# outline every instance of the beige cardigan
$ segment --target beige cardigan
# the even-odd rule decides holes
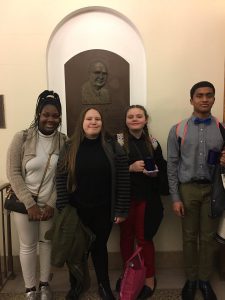
[[[26,138],[24,138],[24,131],[21,131],[15,134],[15,135],[8,150],[7,159],[7,176],[12,187],[12,188],[17,196],[25,205],[27,209],[33,206],[35,202],[32,197],[31,193],[27,188],[24,180],[25,176],[25,167],[27,162],[31,159],[36,156],[37,133],[35,129],[28,129]],[[59,154],[60,150],[64,144],[66,140],[66,135],[59,132],[54,135],[51,151],[55,154]],[[56,189],[55,189],[48,201],[47,205],[55,207],[56,197]]]

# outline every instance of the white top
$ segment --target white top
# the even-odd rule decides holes
[[[27,187],[31,192],[33,194],[37,194],[46,166],[50,152],[54,135],[55,133],[51,135],[44,135],[38,130],[38,137],[36,147],[36,156],[27,162],[26,167],[26,171],[25,182]],[[52,154],[48,168],[38,197],[38,205],[42,206],[41,205],[47,202],[50,196],[54,189],[55,183],[55,173],[58,159],[58,155]]]

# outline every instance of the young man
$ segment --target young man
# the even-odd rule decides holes
[[[215,100],[215,87],[209,82],[203,81],[195,84],[190,91],[190,102],[193,107],[193,113],[191,117],[185,121],[173,126],[170,131],[168,139],[168,175],[170,191],[173,202],[173,209],[176,215],[180,217],[182,221],[183,241],[183,249],[185,269],[187,280],[182,290],[182,300],[194,300],[197,287],[201,290],[204,300],[216,300],[217,298],[209,282],[209,279],[213,269],[215,247],[215,243],[213,239],[214,234],[217,228],[218,220],[209,217],[212,173],[212,169],[207,162],[208,152],[211,150],[221,151],[223,147],[223,139],[219,129],[218,122],[211,114],[211,109]],[[220,163],[225,165],[225,151],[222,151]],[[179,127],[182,123],[183,128],[181,136],[179,136]]]

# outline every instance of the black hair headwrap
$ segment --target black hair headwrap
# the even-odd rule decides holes
[[[40,114],[44,106],[49,105],[47,104],[53,105],[56,107],[60,115],[61,115],[62,110],[61,105],[60,99],[58,94],[53,91],[45,90],[38,96],[36,107],[36,115]]]

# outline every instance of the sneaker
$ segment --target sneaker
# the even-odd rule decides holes
[[[37,299],[37,295],[36,291],[32,291],[25,293],[25,296],[26,300],[36,300]]]
[[[40,292],[40,300],[52,300],[53,297],[52,292],[49,286],[41,286],[39,290]]]

